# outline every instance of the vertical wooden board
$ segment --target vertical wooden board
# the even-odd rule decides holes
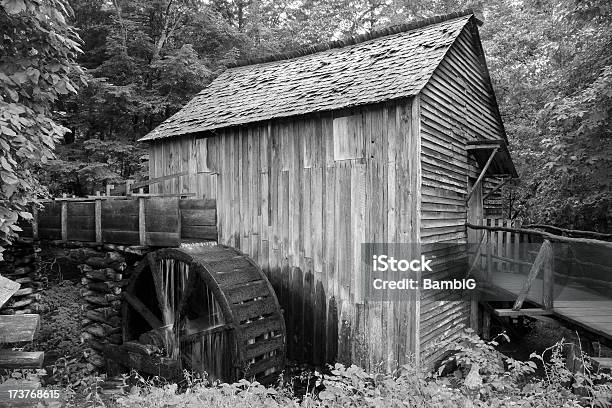
[[[319,274],[318,280],[322,280],[322,274],[324,267],[323,251],[324,233],[323,221],[324,213],[324,181],[323,177],[324,173],[324,169],[317,167],[312,170],[311,185],[311,235],[310,237],[313,255],[315,273]]]
[[[323,281],[315,279],[315,293],[314,314],[315,322],[313,334],[313,363],[317,366],[322,366],[327,362],[326,357],[327,344],[328,340],[326,327],[327,323],[326,296]]]
[[[168,163],[169,169],[168,174],[174,174],[180,171],[179,169],[180,163],[180,139],[175,138],[169,142],[170,154],[170,162]],[[172,179],[170,182],[170,191],[173,195],[179,193],[179,187],[180,179]]]
[[[260,224],[259,229],[262,240],[270,240],[271,238],[269,235],[269,198],[270,194],[269,187],[269,176],[268,171],[259,173],[260,197],[260,205],[261,211]]]
[[[289,171],[283,169],[279,182],[279,235],[281,242],[281,251],[285,257],[291,255],[289,241],[289,225],[290,221],[289,206],[289,199],[290,195],[289,191]]]
[[[289,240],[291,247],[291,253],[299,266],[303,268],[302,259],[300,248],[300,239],[302,232],[301,214],[303,209],[304,201],[302,194],[303,175],[301,166],[303,153],[299,139],[299,128],[304,125],[302,120],[289,123],[289,127],[290,137],[289,142],[291,146],[290,181],[289,189],[290,193],[289,197],[290,207],[290,235]]]
[[[301,195],[302,202],[300,234],[301,251],[303,251],[304,257],[313,258],[312,230],[311,232],[312,216],[312,201],[314,198],[311,191],[312,185],[312,168],[304,168],[302,171],[302,191]]]
[[[338,242],[337,235],[339,230],[338,221],[336,214],[338,195],[340,193],[337,182],[338,178],[338,169],[335,167],[328,167],[326,170],[326,239],[325,251],[326,269],[328,276],[328,288],[329,296],[333,296],[338,297],[339,291],[339,277],[337,273],[337,246]]]
[[[332,133],[333,153],[333,160],[337,161],[346,159],[350,158],[347,145],[348,139],[348,116],[342,116],[340,117],[334,117],[332,123],[333,129]]]
[[[325,321],[324,327],[326,340],[325,345],[325,354],[323,358],[323,362],[329,362],[331,358],[332,345],[338,340],[330,338],[331,326],[337,326],[337,322],[330,321],[330,300],[334,295],[334,282],[335,278],[334,271],[334,246],[335,242],[334,237],[334,220],[333,216],[335,189],[334,188],[334,169],[323,166],[322,171],[322,226],[325,226],[322,232],[322,279],[320,293],[322,292],[323,301],[324,305]]]
[[[226,243],[225,238],[227,234],[227,226],[226,221],[227,217],[225,215],[228,206],[227,195],[227,179],[228,175],[227,159],[219,162],[217,181],[218,194],[216,198],[218,199],[220,204],[217,212],[218,221],[217,221],[219,237],[219,242]],[[217,138],[217,149],[220,157],[225,157],[225,149],[227,138],[224,134],[220,134]]]
[[[313,144],[312,119],[306,119],[300,122],[299,137],[299,141],[300,149],[302,153],[302,160],[300,163],[302,168],[307,169],[311,168],[315,165],[313,164],[315,152],[313,150]]]
[[[168,168],[170,159],[169,148],[171,141],[165,140],[160,142],[161,159],[160,164],[160,169],[159,173],[161,177],[162,176],[170,174]],[[160,193],[165,194],[169,194],[170,192],[169,185],[170,187],[170,179],[157,184],[160,186]]]
[[[230,162],[233,164],[232,191],[231,204],[232,202],[232,210],[230,216],[231,222],[231,226],[230,230],[233,236],[232,242],[234,247],[240,249],[241,230],[240,198],[242,159],[241,136],[239,128],[233,131],[232,161]]]
[[[145,227],[147,232],[161,232],[178,234],[180,230],[179,199],[176,197],[149,197],[145,202]],[[196,202],[201,200],[192,200]]]
[[[149,178],[154,178],[158,177],[157,175],[156,166],[158,159],[156,156],[157,150],[157,144],[154,140],[148,144],[148,151],[149,159],[148,164]],[[156,194],[158,189],[157,183],[149,186],[149,192],[152,194]]]
[[[295,323],[295,312],[293,306],[292,275],[292,268],[289,260],[281,255],[280,265],[281,265],[280,281],[282,304],[284,311],[284,315],[286,323],[287,337],[287,351],[290,358],[294,359],[296,354],[295,347],[295,338],[296,332]]]
[[[363,124],[363,113],[360,112],[356,114],[349,117],[349,149],[351,158],[365,158],[365,134]]]
[[[333,126],[333,118],[331,114],[323,115],[321,117],[322,140],[325,146],[325,166],[330,167],[334,167],[334,149]]]
[[[189,137],[185,137],[181,138],[180,151],[180,172],[188,171],[188,176],[182,176],[179,181],[180,183],[179,188],[181,193],[190,192],[191,182],[191,178],[193,173],[190,167],[191,145],[195,138],[193,136]]]
[[[279,150],[279,141],[278,130],[276,126],[272,126],[269,128],[270,132],[270,152],[271,156],[269,176],[270,184],[270,219],[269,224],[272,228],[271,247],[274,249],[278,249],[280,245],[279,228],[279,215],[280,211],[279,204],[279,181],[280,177]]]
[[[312,164],[312,167],[317,168],[324,167],[325,163],[325,146],[323,137],[322,120],[320,116],[319,116],[311,121],[312,141],[310,145],[310,152]]]
[[[245,192],[246,197],[244,198],[245,202],[246,217],[245,218],[245,233],[247,236],[251,236],[256,233],[254,220],[257,212],[255,208],[257,205],[258,199],[255,195],[256,188],[256,183],[253,178],[255,162],[254,147],[254,143],[253,141],[255,129],[250,127],[247,134],[246,151],[247,165],[245,169],[245,181],[246,185]],[[252,254],[252,248],[248,248],[248,253]]]
[[[305,314],[304,305],[305,292],[304,283],[304,275],[301,268],[295,266],[291,268],[291,307],[292,312],[291,317],[293,321],[294,333],[293,339],[294,343],[293,345],[294,357],[297,361],[302,362],[304,361],[304,348],[306,332],[305,334],[304,319]]]
[[[334,201],[335,207],[335,221],[336,256],[337,286],[339,300],[344,300],[349,298],[350,292],[350,279],[347,269],[347,263],[351,260],[348,248],[350,244],[350,206],[345,205],[350,202],[350,168],[344,163],[338,163],[336,167],[336,192]]]
[[[241,249],[246,252],[248,250],[243,243],[244,238],[248,236],[248,191],[249,187],[248,172],[248,138],[249,128],[242,128],[238,130],[239,136],[239,168],[238,172],[239,178],[238,202],[239,208],[239,227],[238,231],[241,241]]]
[[[361,244],[366,242],[366,236],[365,232],[366,226],[365,214],[366,212],[366,194],[365,190],[366,178],[366,167],[364,164],[354,163],[350,170],[351,196],[351,234],[349,239],[353,242],[351,250],[352,256],[352,260],[349,267],[351,291],[351,298],[352,302],[364,302],[363,291],[364,280],[361,258]]]
[[[338,330],[340,323],[336,298],[332,296],[328,300],[326,331],[326,362],[331,364],[337,362],[338,352],[339,334]]]
[[[202,140],[207,140],[205,139],[198,139],[194,136],[189,139],[187,160],[188,178],[188,184],[186,192],[196,193],[196,197],[203,197],[203,191],[200,190],[199,180],[197,168],[198,164],[199,149]]]
[[[92,202],[67,202],[67,239],[77,241],[95,241],[95,204]]]

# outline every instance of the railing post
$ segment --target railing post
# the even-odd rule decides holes
[[[546,275],[546,267],[549,266],[552,258],[552,247],[549,240],[545,239],[536,257],[525,282],[524,282],[521,290],[514,304],[512,309],[516,311],[520,310],[530,290],[532,284],[540,270],[544,270],[543,274]],[[543,278],[543,294],[548,297],[552,306],[552,295],[548,296],[547,291],[549,290],[551,294],[553,289],[552,284],[552,268],[549,273],[549,282],[548,287],[544,276]]]
[[[97,243],[102,243],[102,239],[101,206],[101,198],[95,198],[94,205],[95,232],[95,239]],[[101,197],[100,191],[96,191],[96,197]]]
[[[61,201],[61,211],[60,215],[61,225],[61,240],[63,241],[67,241],[68,239],[68,232],[67,227],[68,221],[67,210],[67,206],[68,202],[64,199],[67,198],[67,194],[65,192],[63,195],[64,200]]]
[[[38,240],[39,233],[38,222],[38,204],[39,203],[35,202],[32,205],[32,214],[33,218],[32,225],[32,234],[33,240]]]
[[[139,195],[138,199],[139,207],[139,237],[140,245],[144,246],[146,245],[145,212],[145,197]],[[139,194],[143,194],[143,188],[139,189]]]
[[[492,234],[491,230],[486,230],[487,253],[486,262],[486,280],[488,283],[491,279],[492,269],[493,268],[492,253],[493,248],[492,247],[493,243],[492,242]]]
[[[554,250],[552,247],[548,258],[545,262],[543,266],[543,289],[542,287],[543,294],[542,303],[544,309],[549,310],[553,308],[554,286],[554,271],[553,267],[554,257]]]

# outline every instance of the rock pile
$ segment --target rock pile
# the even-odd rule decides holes
[[[40,292],[47,284],[46,277],[43,277],[38,266],[39,254],[41,250],[39,246],[30,242],[19,240],[7,247],[3,253],[4,261],[0,261],[0,273],[1,275],[21,284],[20,289],[7,302],[0,310],[0,314],[7,315],[33,313],[39,313],[44,311],[39,303],[41,296]]]
[[[125,258],[121,253],[113,251],[105,252],[91,250],[90,254],[78,268],[82,275],[81,282],[83,286],[80,293],[85,301],[83,314],[84,318],[82,324],[83,329],[81,339],[88,347],[85,352],[87,361],[97,368],[104,367],[103,348],[106,343],[121,344],[121,294],[128,281],[126,274],[127,266]]]

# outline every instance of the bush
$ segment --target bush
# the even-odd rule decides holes
[[[234,384],[210,384],[204,380],[190,380],[184,391],[180,392],[176,384],[156,384],[140,378],[138,384],[132,387],[129,395],[119,398],[116,403],[121,407],[198,407],[202,406],[239,408],[244,407],[346,407],[425,407],[438,408],[491,407],[521,407],[564,408],[586,406],[609,406],[607,402],[612,394],[610,375],[593,371],[587,359],[583,358],[584,370],[574,375],[566,369],[562,353],[564,345],[561,341],[540,354],[533,354],[530,361],[523,362],[508,358],[496,351],[497,340],[486,342],[477,337],[472,331],[468,330],[455,340],[443,342],[439,345],[457,351],[444,362],[444,368],[453,365],[457,368],[450,376],[442,376],[442,369],[428,375],[416,371],[413,365],[405,365],[396,372],[388,374],[371,374],[356,366],[345,367],[337,363],[326,376],[315,372],[316,387],[309,387],[305,395],[296,396],[284,387],[273,389],[244,379]],[[545,374],[541,378],[534,375],[538,364]],[[580,396],[571,392],[573,387],[581,389]]]

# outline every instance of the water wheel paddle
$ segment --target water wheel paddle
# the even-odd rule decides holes
[[[180,373],[182,369],[201,373],[206,372],[213,378],[228,381],[234,381],[243,377],[254,378],[263,383],[273,381],[284,366],[285,354],[285,326],[279,303],[269,282],[261,270],[249,257],[230,247],[217,245],[162,249],[148,254],[135,271],[124,294],[123,315],[123,346],[114,346],[108,354],[115,362],[153,374]],[[145,357],[133,355],[140,350]],[[169,368],[165,372],[160,367]]]

